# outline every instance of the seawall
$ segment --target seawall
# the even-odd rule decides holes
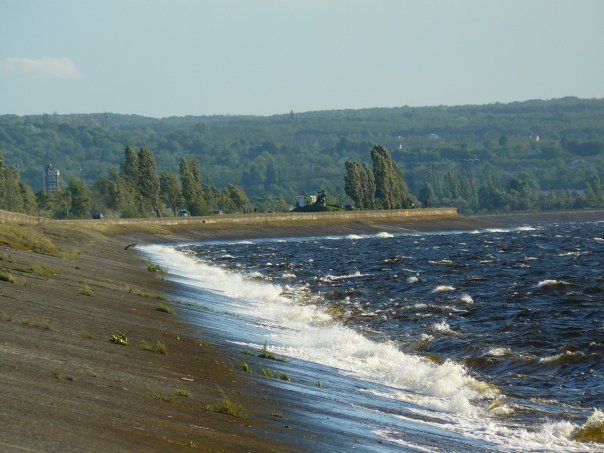
[[[324,212],[306,213],[289,212],[285,213],[265,213],[180,217],[142,218],[130,219],[114,218],[95,220],[91,219],[73,220],[56,220],[0,210],[0,223],[27,224],[37,224],[45,222],[59,222],[67,224],[94,224],[117,225],[150,225],[161,226],[184,225],[210,225],[223,226],[277,224],[306,223],[336,223],[388,221],[427,220],[458,217],[457,208],[428,208],[426,209],[392,210]]]

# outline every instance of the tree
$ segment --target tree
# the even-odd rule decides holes
[[[146,200],[157,217],[161,217],[160,206],[160,185],[155,162],[153,155],[146,147],[141,147],[138,153],[138,191],[142,198]]]
[[[201,179],[201,171],[199,161],[194,157],[190,157],[189,159],[183,158],[180,162],[179,168],[182,188],[182,194],[188,210],[194,215],[201,215],[204,209],[202,196],[203,194]]]
[[[225,196],[227,200],[228,206],[228,211],[248,212],[250,207],[250,203],[248,198],[244,191],[240,188],[233,185],[234,184],[229,184],[225,190]]]
[[[422,187],[419,192],[418,197],[423,206],[427,208],[434,202],[435,196],[434,191],[430,183],[426,182]]]
[[[91,208],[91,196],[90,192],[83,181],[72,177],[65,191],[67,192],[66,196],[66,200],[69,200],[69,203],[66,202],[65,206],[68,206],[66,213],[66,217],[84,218],[90,216]]]
[[[381,145],[377,145],[372,148],[371,153],[376,190],[376,198],[380,200],[381,204],[384,209],[398,209],[407,207],[408,203],[408,190],[403,178],[403,174],[402,170],[393,160],[388,150]]]
[[[178,179],[175,174],[168,172],[162,172],[159,177],[161,198],[172,211],[175,216],[182,202],[182,190]]]
[[[345,177],[345,192],[354,202],[356,206],[361,209],[365,209],[372,208],[374,203],[375,183],[373,175],[367,165],[352,161],[346,161],[345,165],[347,173]]]
[[[124,159],[120,167],[120,173],[126,180],[130,182],[134,185],[137,185],[139,180],[139,157],[137,152],[132,146],[127,146],[124,151]]]

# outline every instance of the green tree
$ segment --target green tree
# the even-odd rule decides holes
[[[434,191],[430,183],[426,182],[419,191],[418,197],[423,206],[423,207],[427,208],[432,205],[435,200],[435,196]]]
[[[381,204],[384,209],[398,209],[408,207],[408,190],[403,178],[403,171],[393,160],[388,150],[381,145],[377,145],[372,148],[371,153],[376,189],[376,198],[380,200]]]
[[[176,175],[172,173],[164,171],[159,175],[161,198],[172,211],[175,216],[183,201],[182,190],[179,181]]]
[[[85,218],[90,216],[91,208],[91,196],[90,192],[83,181],[72,177],[65,191],[67,192],[66,196],[69,201],[69,206],[66,211],[66,217]]]
[[[204,212],[203,197],[203,190],[201,180],[201,170],[199,162],[194,156],[187,159],[183,158],[180,162],[179,168],[183,197],[188,210],[194,215],[200,215]]]
[[[247,196],[244,191],[240,188],[233,185],[234,184],[229,184],[225,190],[225,196],[227,203],[228,208],[226,209],[230,212],[248,212],[250,207],[250,202]]]
[[[148,202],[156,217],[161,217],[160,204],[160,184],[155,162],[154,155],[145,147],[141,147],[138,153],[138,191],[142,198]]]
[[[352,161],[346,161],[345,166],[347,173],[345,177],[345,192],[354,202],[357,208],[362,209],[368,209],[372,208],[374,204],[375,184],[373,174],[367,165]]]

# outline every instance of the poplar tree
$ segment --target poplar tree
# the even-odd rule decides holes
[[[170,208],[175,216],[176,216],[179,206],[182,201],[182,190],[178,179],[175,174],[168,172],[162,172],[159,177],[160,181],[160,190],[162,199]]]
[[[203,211],[203,193],[201,181],[201,171],[199,161],[194,157],[188,158],[190,159],[183,158],[180,163],[179,167],[183,197],[188,210],[194,215],[200,215]]]
[[[142,147],[138,152],[138,185],[137,187],[142,199],[146,200],[157,217],[161,217],[160,206],[160,186],[159,179],[156,168],[155,160],[153,155],[146,147]]]
[[[345,192],[354,202],[357,208],[363,209],[372,208],[374,203],[375,183],[373,175],[371,171],[367,165],[352,161],[347,161],[345,165],[347,173],[345,177]]]
[[[403,179],[403,174],[402,170],[393,160],[388,150],[381,145],[377,145],[372,148],[371,153],[373,164],[373,169],[376,188],[375,193],[376,198],[380,200],[381,204],[384,209],[400,209],[406,207],[407,203],[408,190],[406,184]]]

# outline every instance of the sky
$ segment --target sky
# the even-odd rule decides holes
[[[322,110],[407,106],[482,104],[575,96],[583,98],[604,98],[604,0],[0,0],[0,114],[85,113],[109,112],[159,117],[193,115],[267,115]]]

